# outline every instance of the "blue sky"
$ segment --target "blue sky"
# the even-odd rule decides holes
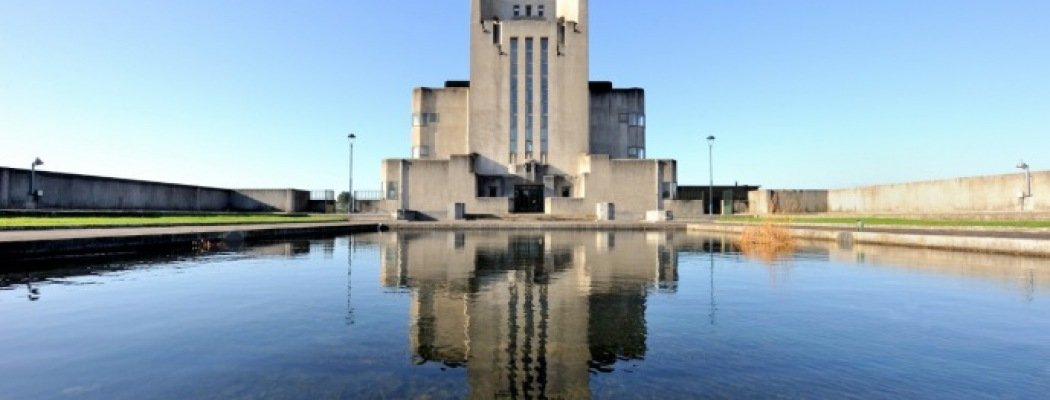
[[[355,132],[355,189],[377,189],[380,159],[409,156],[410,89],[468,77],[468,0],[342,1],[78,1],[0,0],[0,165],[25,168],[38,155],[50,170],[226,187],[346,188],[348,132]],[[718,1],[704,0],[632,1],[594,0],[591,6],[591,77],[627,87],[643,87],[647,90],[648,157],[679,159],[679,184],[707,184],[706,135],[715,135],[715,180],[721,183],[759,184],[772,188],[821,188],[1012,172],[1020,157],[1042,171],[1050,162],[1050,2],[1043,0]]]

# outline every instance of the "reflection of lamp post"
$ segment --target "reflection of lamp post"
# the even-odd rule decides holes
[[[34,198],[38,197],[38,191],[35,185],[35,168],[38,166],[44,165],[44,162],[40,158],[36,158],[31,165],[31,174],[30,191],[30,195],[34,197]]]
[[[347,136],[349,143],[349,191],[348,214],[353,213],[356,207],[356,201],[353,190],[353,146],[356,135],[351,133]]]
[[[1022,194],[1022,198],[1025,197],[1032,197],[1031,184],[1031,177],[1030,168],[1028,164],[1021,160],[1016,167],[1025,171],[1026,182],[1025,189]]]
[[[706,139],[709,145],[709,173],[710,177],[709,192],[709,206],[708,208],[709,214],[714,214],[713,203],[713,144],[716,138],[712,135],[707,137]]]
[[[710,263],[710,310],[709,319],[711,325],[715,325],[715,319],[716,311],[715,299],[714,274],[714,261],[713,254],[714,256],[713,240],[709,249]]]

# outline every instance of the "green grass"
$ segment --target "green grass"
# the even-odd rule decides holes
[[[864,226],[908,226],[931,227],[987,227],[994,228],[998,227],[1005,228],[1050,228],[1050,220],[976,220],[954,219],[924,218],[875,217],[865,216],[784,216],[762,217],[757,218],[752,216],[726,216],[718,218],[717,222],[748,223],[762,223],[767,222],[793,224],[826,224],[830,225],[841,224],[856,225],[858,220],[863,221]]]
[[[265,224],[346,221],[346,216],[334,214],[328,215],[291,215],[269,214],[217,214],[215,215],[172,215],[148,216],[0,216],[0,230],[9,229],[58,228],[66,227],[75,228],[98,227],[132,227],[240,224]]]

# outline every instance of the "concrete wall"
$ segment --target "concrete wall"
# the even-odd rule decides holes
[[[1050,171],[1032,172],[1032,196],[1022,199],[1020,193],[1027,190],[1023,173],[926,181],[832,190],[828,192],[828,211],[850,213],[951,213],[986,212],[1050,211]]]
[[[426,121],[422,124],[416,124],[415,115],[413,119],[412,136],[413,158],[434,159],[447,159],[454,154],[469,154],[467,142],[468,104],[469,88],[416,88],[413,93],[413,115],[432,114],[437,115],[437,121]],[[418,147],[424,147],[428,150],[425,155],[418,154],[414,149]]]
[[[829,192],[825,190],[767,190],[756,190],[748,192],[748,211],[753,214],[810,213],[828,212],[829,208]]]
[[[687,219],[700,218],[704,216],[705,201],[701,200],[664,200],[664,209],[671,212],[674,219]]]
[[[588,204],[585,199],[578,198],[550,197],[545,199],[545,214],[553,216],[578,217],[583,217],[590,216],[595,214],[595,203]]]
[[[295,189],[239,189],[231,192],[229,209],[244,211],[292,211],[299,212],[308,210],[310,201],[309,192]]]
[[[645,128],[644,123],[639,126],[632,126],[627,119],[621,119],[621,114],[634,114],[644,116],[645,111],[644,90],[640,89],[611,89],[611,82],[606,89],[596,83],[592,83],[590,94],[590,154],[605,154],[614,159],[619,158],[639,158],[638,154],[629,154],[630,147],[645,149]]]
[[[10,168],[0,168],[0,209],[108,210],[193,211],[305,211],[309,204],[309,192],[289,189],[237,191],[226,189],[85,175],[40,171],[36,172],[36,189],[45,192],[41,198],[35,200],[30,194],[30,170]]]

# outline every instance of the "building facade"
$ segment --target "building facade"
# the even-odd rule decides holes
[[[467,214],[542,213],[561,216],[583,217],[596,214],[596,204],[612,202],[617,219],[642,219],[648,211],[702,212],[700,202],[676,204],[676,161],[646,158],[645,97],[641,88],[616,89],[610,82],[589,82],[588,0],[472,0],[470,23],[470,81],[449,81],[441,88],[415,88],[412,99],[411,158],[384,160],[381,171],[385,199],[381,207],[388,212],[402,211],[422,219],[450,219],[450,207],[461,202]]]

